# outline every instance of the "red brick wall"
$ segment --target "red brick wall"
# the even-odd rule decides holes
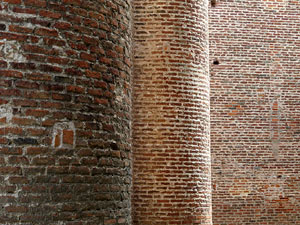
[[[204,0],[192,0],[188,1],[176,0],[164,1],[142,0],[133,0],[134,14],[134,45],[133,49],[134,61],[133,92],[133,152],[134,158],[133,181],[133,224],[139,225],[202,224],[211,224],[210,183],[209,119],[209,89],[208,66],[208,23],[207,12],[208,2]]]
[[[300,223],[300,91],[300,5],[299,1],[273,0],[236,1],[228,0],[218,1],[217,6],[210,9],[210,53],[211,75],[211,134],[213,201],[213,219],[214,225],[227,224],[266,224],[287,225]]]
[[[115,224],[131,224],[130,203],[131,164],[130,147],[130,111],[131,107],[130,68],[130,11],[129,1],[109,0],[1,0],[0,5],[0,224],[7,224]]]

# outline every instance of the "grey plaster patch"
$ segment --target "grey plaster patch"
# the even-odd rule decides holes
[[[0,45],[0,54],[6,61],[10,61],[25,62],[27,61],[23,54],[22,48],[20,44],[16,41],[7,41],[5,38],[2,45]]]
[[[279,98],[277,98],[272,102],[271,106],[270,115],[270,128],[271,134],[270,132],[271,145],[271,149],[273,153],[274,158],[278,159],[279,158],[280,142],[281,131],[280,127],[281,115],[281,104]]]
[[[273,152],[273,156],[276,158],[278,158],[278,155],[280,147],[280,140],[278,139],[272,139],[271,142],[271,148]]]
[[[0,119],[2,118],[6,118],[6,124],[4,125],[5,127],[8,122],[9,124],[12,119],[13,115],[13,110],[11,106],[9,105],[4,105],[0,107]]]

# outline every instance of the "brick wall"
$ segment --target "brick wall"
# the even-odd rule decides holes
[[[210,9],[210,54],[211,76],[211,135],[213,199],[213,219],[214,225],[227,224],[265,224],[288,225],[300,223],[300,92],[300,42],[299,38],[300,26],[300,1],[274,0],[235,1],[229,0],[217,1],[217,6]]]
[[[200,224],[211,224],[210,183],[209,117],[208,39],[208,21],[207,14],[208,0],[192,0],[188,1],[176,0],[163,1],[141,0],[133,0],[134,22],[134,44],[133,51],[134,59],[133,92],[133,152],[134,158],[133,181],[133,224],[139,225]]]
[[[281,225],[300,224],[300,167],[299,160],[300,116],[299,73],[300,44],[299,37],[300,5],[298,1],[278,0],[238,0],[211,1],[215,5],[210,10],[210,39],[211,97],[209,101],[208,24],[207,0],[171,0],[167,1],[133,0],[134,12],[134,94],[133,121],[131,117],[131,20],[129,0],[1,0],[0,5],[0,224],[113,224],[166,224],[211,224],[210,153],[209,137],[211,132],[213,195],[213,224],[272,224]],[[133,123],[134,176],[131,170],[131,119]],[[130,195],[133,176],[133,223],[131,217]],[[209,110],[210,102],[211,106],[211,129]]]
[[[109,0],[90,1],[86,0],[1,0],[0,4],[0,224],[7,224],[131,224],[130,207],[131,160],[130,149],[130,112],[131,108],[130,65],[130,10],[129,1]]]

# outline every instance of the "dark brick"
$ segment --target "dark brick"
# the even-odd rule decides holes
[[[39,142],[35,139],[31,138],[18,138],[13,140],[15,144],[20,145],[37,145],[38,143]]]

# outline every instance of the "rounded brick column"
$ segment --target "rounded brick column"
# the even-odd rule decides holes
[[[134,16],[134,64],[133,87],[134,92],[133,105],[133,152],[134,156],[133,201],[133,217],[134,224],[167,224],[202,224],[211,224],[210,150],[209,145],[209,81],[208,58],[208,0],[194,0],[186,1],[176,0],[164,1],[142,0],[133,0]]]
[[[130,52],[131,40],[131,29],[130,0],[1,0],[0,5],[0,216],[0,224],[53,224],[76,225],[90,224],[109,225],[131,224],[131,203],[130,199],[131,183],[131,88],[130,84],[131,68]]]

